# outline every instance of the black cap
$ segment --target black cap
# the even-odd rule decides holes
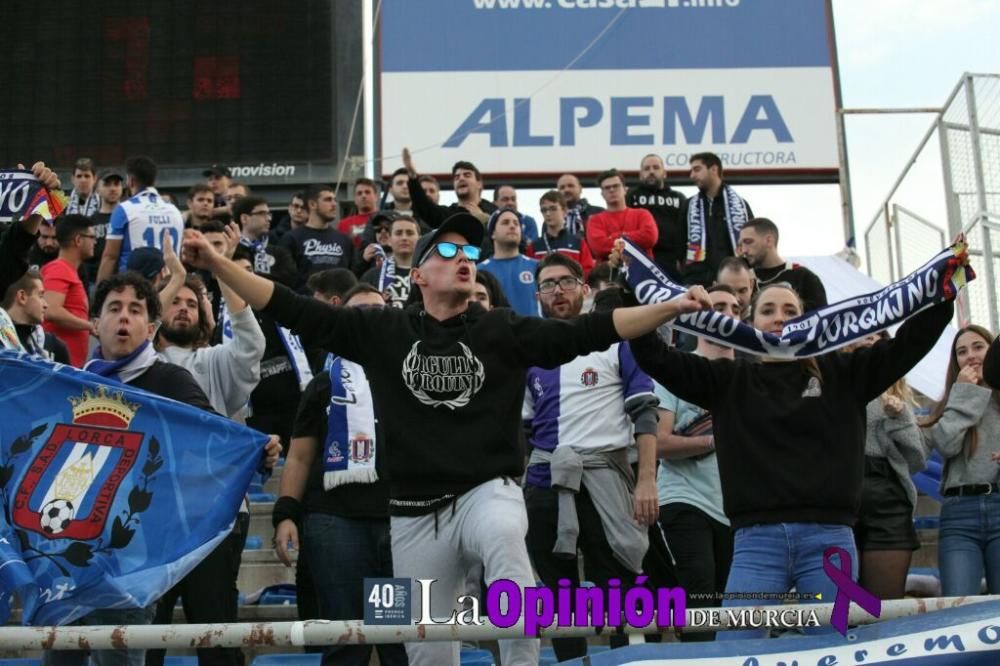
[[[123,170],[116,168],[109,168],[101,171],[98,177],[99,182],[103,182],[115,178],[124,183],[125,181],[125,176]]]
[[[469,244],[478,247],[482,245],[484,234],[483,224],[477,218],[466,212],[460,212],[449,217],[437,228],[421,237],[415,248],[413,266],[419,266],[426,258],[440,237],[447,232],[455,232],[464,237]]]
[[[156,248],[150,247],[142,247],[134,250],[130,253],[127,263],[127,270],[135,271],[143,275],[146,279],[151,281],[155,279],[165,265],[162,251]]]
[[[203,171],[203,176],[207,177],[212,175],[220,177],[231,177],[231,172],[228,166],[216,164],[211,166]]]

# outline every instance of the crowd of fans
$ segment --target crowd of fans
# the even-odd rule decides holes
[[[994,336],[977,325],[961,329],[953,342],[945,396],[923,423],[914,416],[915,399],[902,376],[927,353],[952,316],[948,302],[913,317],[896,332],[812,360],[789,362],[750,358],[707,340],[652,332],[678,313],[708,307],[779,335],[785,322],[828,303],[823,283],[810,269],[781,258],[778,225],[761,216],[725,181],[722,162],[711,152],[691,155],[692,198],[668,185],[662,158],[646,155],[633,185],[615,168],[597,177],[605,209],[583,199],[581,179],[566,173],[540,199],[541,223],[519,211],[516,187],[499,183],[489,201],[477,166],[461,160],[451,171],[456,204],[439,204],[440,183],[419,173],[404,149],[404,164],[384,185],[362,177],[353,184],[353,214],[340,218],[335,188],[316,184],[294,195],[276,223],[268,201],[232,179],[225,165],[212,165],[189,191],[184,211],[156,190],[156,164],[143,156],[100,172],[89,158],[76,161],[67,211],[52,224],[24,220],[6,232],[0,251],[5,268],[2,304],[24,349],[240,420],[270,435],[266,462],[287,457],[274,514],[276,556],[296,571],[300,618],[363,618],[363,577],[404,576],[445,580],[431,610],[447,617],[464,589],[502,578],[577,588],[583,579],[606,588],[610,582],[685,587],[692,605],[768,604],[723,593],[819,593],[831,600],[837,591],[823,572],[823,549],[837,545],[852,555],[855,576],[881,598],[901,598],[912,551],[920,546],[911,522],[917,496],[909,475],[923,468],[933,448],[945,457],[940,545],[943,594],[977,594],[984,574],[991,593],[1000,593],[1000,400],[1000,352],[986,358]],[[228,539],[151,610],[95,612],[82,621],[97,624],[168,622],[180,596],[188,622],[236,621],[236,579],[248,522],[244,511]],[[669,305],[635,307],[618,282],[621,237],[628,237],[689,293]],[[381,664],[442,664],[457,659],[457,644],[379,645]],[[501,641],[504,664],[537,662],[537,640]],[[332,646],[324,663],[367,664],[372,646]],[[239,649],[198,650],[200,664],[241,664]],[[585,655],[585,639],[553,640],[560,660]],[[130,664],[162,663],[163,653],[124,651]],[[50,652],[47,663],[77,663],[78,653]],[[712,640],[712,634],[684,634],[682,640]],[[719,638],[749,637],[760,632],[732,632]]]

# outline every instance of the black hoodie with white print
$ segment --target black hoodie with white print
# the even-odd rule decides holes
[[[417,304],[404,308],[363,309],[332,306],[277,285],[264,313],[296,332],[304,344],[325,349],[364,366],[375,401],[380,407],[385,444],[379,451],[387,457],[391,515],[420,515],[431,512],[485,481],[500,477],[520,477],[524,468],[524,452],[520,443],[521,413],[527,368],[534,366],[554,369],[578,356],[605,349],[618,340],[610,312],[589,314],[567,321],[519,316],[504,307],[488,311],[473,302],[463,314],[438,322]]]

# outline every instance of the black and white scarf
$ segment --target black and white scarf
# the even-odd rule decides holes
[[[708,234],[706,205],[709,201],[707,196],[700,194],[690,202],[688,209],[688,240],[687,263],[703,262],[706,258],[707,234]],[[741,197],[728,185],[723,185],[721,189],[727,228],[729,232],[733,250],[738,248],[740,231],[748,220],[749,216],[747,206]]]

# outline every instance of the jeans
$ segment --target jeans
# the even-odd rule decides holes
[[[836,598],[837,587],[823,570],[823,554],[828,547],[837,546],[847,551],[851,559],[851,578],[857,581],[858,559],[851,527],[844,525],[809,523],[779,523],[775,524],[760,524],[738,529],[735,534],[734,554],[725,594],[753,593],[785,594],[794,587],[800,594],[816,595],[821,593],[823,603],[830,603]],[[722,607],[759,606],[776,605],[782,602],[778,599],[734,599],[726,597]],[[767,636],[767,629],[719,632],[718,638],[722,640],[760,638]],[[807,633],[828,633],[835,631],[830,627],[810,629]]]
[[[356,620],[364,618],[364,601],[363,578],[368,577],[393,577],[393,571],[388,519],[347,518],[325,513],[309,513],[305,516],[303,545],[313,583],[321,619],[332,620]],[[369,663],[373,648],[377,647],[380,663],[386,666],[407,665],[406,653],[402,644],[381,644],[376,646],[368,645],[331,645],[324,651],[322,665],[339,664],[365,666]]]
[[[985,572],[989,594],[1000,594],[1000,494],[944,497],[940,517],[939,544],[939,563],[943,596],[979,595],[981,589],[981,582]]]
[[[84,650],[45,650],[42,661],[43,666],[86,666],[89,658],[95,666],[143,666],[146,652],[144,649],[116,649],[112,650],[95,650],[91,652]],[[153,607],[143,609],[118,609],[94,610],[71,624],[87,626],[112,625],[139,625],[150,624],[153,617]]]

